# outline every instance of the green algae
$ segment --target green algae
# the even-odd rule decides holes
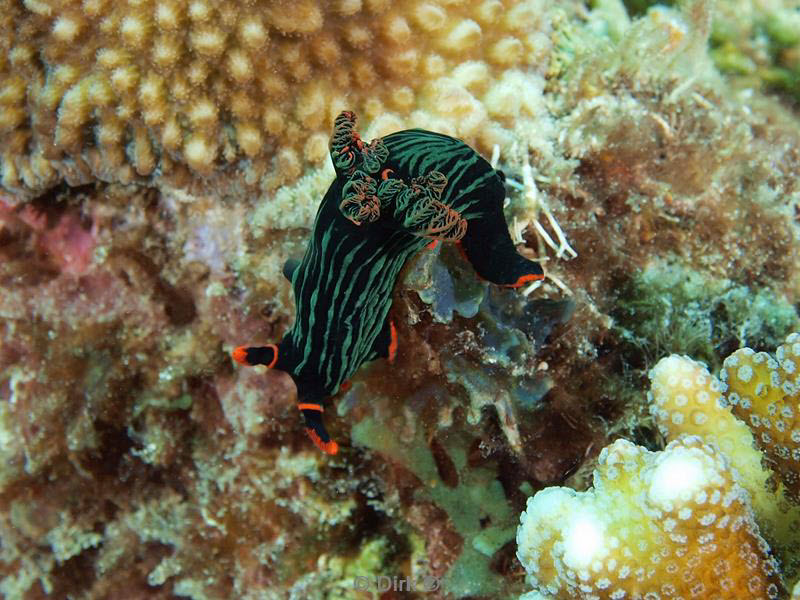
[[[615,320],[615,329],[625,341],[643,352],[650,363],[667,354],[686,354],[704,362],[714,370],[718,369],[725,351],[744,345],[760,349],[774,347],[799,324],[794,306],[784,297],[769,288],[754,289],[722,277],[717,277],[695,268],[676,258],[652,260],[642,271],[635,274],[621,290],[612,314]]]
[[[421,430],[417,430],[414,440],[407,443],[400,440],[395,432],[384,423],[367,416],[351,429],[351,439],[355,445],[367,447],[401,463],[418,477],[424,485],[416,492],[420,499],[428,499],[447,513],[455,529],[465,541],[460,555],[443,579],[442,589],[457,598],[474,595],[488,595],[499,598],[498,592],[504,588],[502,577],[490,570],[489,563],[492,555],[505,544],[514,538],[517,516],[511,510],[495,471],[485,467],[467,468],[466,438],[457,434],[441,436],[441,442],[455,466],[458,476],[458,485],[452,486],[442,480],[432,453],[425,441]]]
[[[760,87],[788,98],[795,103],[800,101],[800,15],[792,6],[779,3],[736,2],[728,0],[720,2],[715,16],[711,38],[711,54],[717,67],[739,85]]]

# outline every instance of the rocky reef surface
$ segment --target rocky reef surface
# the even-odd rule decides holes
[[[800,413],[792,368],[800,295],[798,217],[800,210],[799,14],[791,1],[690,0],[670,6],[612,0],[549,2],[534,0],[296,2],[294,12],[277,0],[232,3],[176,0],[25,0],[0,11],[0,317],[0,595],[7,598],[311,598],[560,598],[615,597],[601,575],[620,571],[557,544],[558,527],[611,527],[591,510],[646,481],[660,511],[676,510],[677,531],[648,531],[647,543],[700,527],[671,503],[718,493],[732,499],[713,519],[740,520],[733,537],[753,555],[725,558],[725,568],[740,574],[756,563],[763,577],[752,588],[765,597],[786,597],[800,576],[795,424]],[[362,368],[327,417],[342,450],[333,458],[316,451],[304,435],[290,378],[278,372],[236,369],[229,354],[235,344],[277,341],[294,319],[291,289],[280,273],[285,259],[302,255],[318,202],[334,175],[325,150],[332,117],[345,106],[360,113],[366,138],[413,126],[459,136],[496,162],[508,178],[507,218],[521,254],[542,258],[546,280],[535,289],[499,290],[485,285],[450,245],[422,252],[401,277],[392,311],[401,343],[394,366],[379,360]],[[589,507],[576,522],[548,510],[531,511],[528,498],[547,488],[546,497]],[[706,475],[677,500],[662,488],[675,464]],[[661,598],[675,597],[668,560],[649,581]],[[533,550],[517,528],[526,505],[526,521],[547,520]],[[627,525],[609,513],[614,527],[649,528],[653,516],[643,503]],[[405,576],[436,590],[375,592]],[[726,446],[727,434],[749,440],[738,455]],[[706,411],[724,434],[702,428]],[[577,578],[559,583],[541,572]],[[682,415],[690,399],[704,406]]]

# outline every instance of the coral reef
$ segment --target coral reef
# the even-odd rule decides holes
[[[0,149],[4,190],[0,201],[0,594],[8,598],[371,598],[353,588],[354,576],[439,576],[442,587],[424,598],[508,599],[530,589],[515,555],[515,522],[529,496],[550,485],[588,490],[600,451],[622,436],[635,443],[641,461],[655,461],[679,429],[650,412],[647,375],[659,358],[678,351],[704,360],[714,374],[734,350],[772,351],[799,324],[798,212],[800,208],[800,123],[788,89],[764,84],[759,65],[791,65],[793,45],[765,53],[761,14],[789,15],[790,2],[685,1],[670,7],[615,0],[544,2],[538,0],[301,2],[309,30],[289,30],[284,2],[125,1],[8,1],[0,13]],[[277,372],[235,372],[228,357],[235,342],[279,340],[294,317],[291,290],[280,267],[304,252],[317,207],[335,172],[325,157],[332,118],[342,106],[364,114],[365,139],[415,126],[462,137],[507,175],[505,215],[520,254],[543,261],[546,279],[520,294],[488,289],[449,247],[424,251],[400,278],[391,312],[400,337],[396,364],[365,366],[327,414],[342,451],[331,460],[307,447],[291,381]],[[780,495],[781,449],[765,465],[730,411],[708,406],[703,424],[684,417],[681,428],[702,438],[703,464],[727,462],[743,479],[720,467],[724,486],[749,491],[754,521],[792,587],[796,508]],[[756,77],[719,68],[723,45],[756,62]],[[703,369],[704,381],[686,400],[728,396]],[[716,40],[725,22],[735,26],[724,45]]]
[[[301,175],[307,165],[319,165],[326,159],[329,124],[343,108],[355,109],[373,122],[372,136],[403,128],[406,123],[455,134],[488,150],[509,135],[514,119],[536,109],[523,100],[528,84],[523,70],[538,63],[549,44],[541,19],[542,3],[536,0],[476,0],[458,3],[439,3],[416,0],[339,0],[335,2],[263,0],[236,5],[213,0],[154,0],[119,2],[69,1],[15,3],[7,7],[0,22],[3,40],[0,64],[0,163],[4,188],[22,194],[37,193],[63,180],[73,184],[98,180],[127,183],[155,177],[180,186],[228,165],[245,170],[244,179],[272,189]]]
[[[569,488],[548,488],[529,499],[517,533],[518,557],[528,572],[530,582],[538,590],[556,598],[715,598],[735,600],[745,594],[754,600],[777,599],[782,590],[775,560],[769,556],[769,548],[761,537],[746,498],[721,452],[690,435],[671,442],[663,451],[653,453],[621,439],[602,451],[594,475],[594,488],[580,494]]]
[[[773,349],[797,321],[796,311],[786,297],[776,296],[771,289],[752,289],[745,284],[714,275],[675,259],[653,258],[623,286],[620,300],[611,312],[615,320],[615,326],[624,340],[641,351],[651,364],[667,353],[687,355],[706,363],[716,370],[721,366],[720,353],[736,339],[742,344]]]

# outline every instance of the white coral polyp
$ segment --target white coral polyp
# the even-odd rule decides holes
[[[648,491],[648,500],[653,504],[663,510],[670,510],[677,504],[681,504],[687,501],[699,491],[705,485],[709,478],[709,474],[713,472],[713,466],[708,456],[696,449],[676,448],[669,454],[665,453],[654,470]]]
[[[597,516],[588,511],[574,516],[566,525],[563,531],[564,554],[563,559],[565,566],[575,570],[583,570],[588,568],[594,560],[602,559],[606,553],[604,549],[606,545],[604,529]]]

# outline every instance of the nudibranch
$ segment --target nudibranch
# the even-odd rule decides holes
[[[405,130],[365,143],[356,131],[356,114],[345,110],[336,119],[329,147],[336,175],[319,207],[308,246],[301,261],[287,261],[282,271],[292,285],[296,307],[296,321],[278,344],[237,347],[232,357],[243,365],[262,365],[287,372],[297,385],[298,403],[309,437],[324,453],[337,454],[338,446],[323,425],[322,413],[331,396],[366,362],[381,357],[393,362],[397,347],[397,330],[388,315],[397,278],[409,258],[429,244],[455,241],[481,278],[500,286],[517,287],[544,277],[540,265],[516,253],[503,212],[505,192],[503,175],[464,142],[446,135],[418,129]]]

